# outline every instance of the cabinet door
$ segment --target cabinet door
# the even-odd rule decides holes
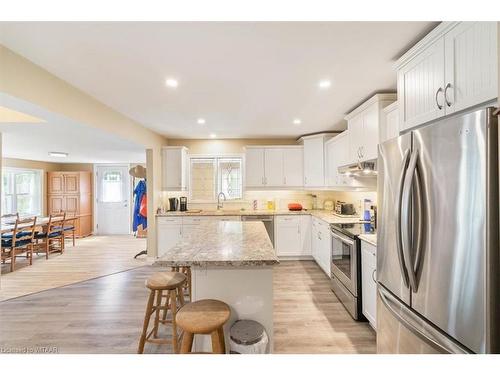
[[[266,186],[273,187],[280,187],[284,185],[283,160],[283,150],[278,148],[275,149],[271,148],[269,149],[265,149],[264,156],[264,167],[265,175],[264,182]]]
[[[181,232],[182,224],[158,224],[157,229],[157,239],[158,257],[161,257],[168,250],[174,246],[180,241],[181,237]]]
[[[302,187],[304,182],[304,174],[303,170],[304,166],[303,155],[303,148],[290,148],[288,149],[283,149],[283,165],[284,185],[288,187]]]
[[[445,35],[445,74],[446,114],[451,113],[495,99],[498,94],[497,22],[462,22]]]
[[[248,187],[260,187],[265,186],[265,174],[264,153],[264,149],[256,148],[247,148],[245,156],[245,185]]]
[[[331,277],[331,241],[329,229],[327,225],[321,225],[319,231],[319,253],[320,265],[323,270],[328,277]]]
[[[47,180],[48,188],[48,194],[63,194],[64,192],[64,175],[59,173],[48,173],[48,182]]]
[[[376,327],[376,294],[377,286],[375,281],[376,279],[376,254],[368,248],[373,246],[362,241],[361,261],[362,275],[362,305],[363,313],[375,329]]]
[[[362,133],[360,136],[361,143],[362,141],[360,152],[362,161],[376,159],[378,155],[377,155],[379,139],[379,111],[378,104],[373,104],[363,112],[362,116],[363,118],[363,126]]]
[[[399,112],[397,107],[394,108],[394,109],[389,112],[386,113],[385,130],[385,134],[384,138],[380,140],[380,144],[388,140],[399,136]]]
[[[64,193],[69,194],[74,194],[79,193],[79,177],[80,177],[78,173],[65,173],[64,176]]]
[[[48,214],[55,214],[65,210],[65,197],[61,195],[49,195],[48,198]]]
[[[301,255],[306,256],[310,256],[312,252],[311,251],[311,215],[300,215],[300,231],[301,251]]]
[[[324,174],[324,142],[323,137],[318,137],[316,138],[304,139],[304,186],[309,187],[323,187],[325,183]]]
[[[362,114],[360,114],[348,121],[349,141],[349,160],[347,164],[356,162],[361,159],[361,150],[363,143],[364,136],[363,133],[363,118]]]
[[[80,201],[80,197],[77,195],[73,196],[68,195],[64,196],[64,204],[65,208],[64,209],[67,213],[72,214],[79,214],[80,212],[79,205]]]
[[[186,177],[186,170],[187,166],[185,149],[181,148],[176,148],[172,149],[163,149],[162,153],[163,171],[163,188],[167,190],[182,190],[186,189],[187,178]]]
[[[445,112],[444,93],[444,38],[440,38],[427,48],[420,54],[411,60],[398,70],[398,91],[400,126],[400,131],[408,129],[443,116]]]
[[[298,217],[290,215],[276,216],[277,223],[276,227],[277,231],[276,236],[276,250],[278,256],[298,256],[302,255],[301,241],[300,236],[300,221]]]
[[[337,137],[325,143],[325,151],[326,175],[325,179],[326,181],[326,185],[330,187],[338,186],[338,173],[339,159],[337,153]]]

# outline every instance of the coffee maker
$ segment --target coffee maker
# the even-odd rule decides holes
[[[169,198],[169,207],[168,211],[177,211],[179,204],[179,199],[174,197],[175,198]]]
[[[179,198],[180,200],[180,211],[187,211],[187,197],[181,197]]]

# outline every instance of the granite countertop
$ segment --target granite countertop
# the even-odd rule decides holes
[[[375,246],[377,246],[377,234],[362,234],[358,236],[360,239]]]
[[[155,261],[155,265],[171,267],[169,266],[228,266],[233,267],[256,266],[271,266],[279,263],[278,258],[262,222],[219,221],[213,222],[203,222],[185,239],[169,250],[161,257]]]
[[[300,211],[280,210],[276,210],[272,211],[268,210],[218,210],[220,211],[212,210],[203,210],[200,212],[189,212],[173,211],[155,215],[159,217],[180,216],[234,216],[257,215],[310,215],[318,218],[330,224],[335,223],[352,223],[361,221],[358,217],[342,217],[334,215],[332,211],[320,210],[304,210]]]

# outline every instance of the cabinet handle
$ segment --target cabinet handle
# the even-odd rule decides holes
[[[304,177],[304,182],[306,186],[307,184],[307,177]]]
[[[435,97],[435,101],[438,108],[440,111],[443,107],[443,106],[439,104],[438,99],[438,94],[444,90],[440,87],[439,88],[436,92]]]
[[[372,273],[372,279],[374,283],[378,283],[377,282],[375,278],[376,269],[374,269]]]
[[[284,179],[284,185],[286,185],[286,177],[284,177],[283,181]]]
[[[446,87],[445,85],[444,94],[444,98],[445,102],[448,107],[451,107],[452,104],[449,100],[448,102],[447,94],[447,90],[452,87],[451,83],[447,83]]]

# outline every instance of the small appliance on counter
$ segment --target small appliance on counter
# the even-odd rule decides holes
[[[331,200],[325,200],[323,204],[323,209],[329,211],[333,211],[334,209],[334,202]]]
[[[187,207],[187,197],[182,197],[178,198],[180,199],[180,211],[184,211],[183,212],[188,210]]]
[[[175,198],[169,198],[169,207],[168,211],[177,211],[179,204],[179,199],[174,197]]]
[[[301,204],[299,203],[289,203],[288,206],[289,211],[302,211],[303,208]]]
[[[346,215],[351,216],[356,215],[356,211],[354,205],[355,204],[340,201],[336,201],[335,208],[335,213],[338,215]]]

